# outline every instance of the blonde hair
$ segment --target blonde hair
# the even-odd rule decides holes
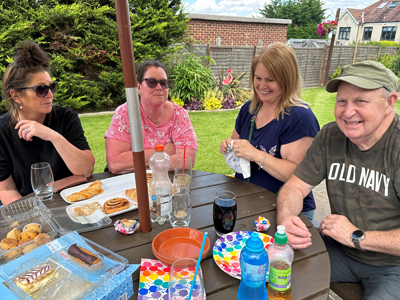
[[[250,80],[250,85],[253,89],[253,99],[249,111],[252,115],[263,105],[254,87],[254,79],[256,67],[258,63],[262,63],[265,68],[274,81],[276,81],[282,92],[282,98],[277,105],[275,113],[275,117],[278,121],[280,115],[283,120],[285,114],[289,114],[290,107],[297,106],[308,108],[308,104],[300,99],[302,86],[301,82],[301,78],[295,53],[292,48],[282,43],[277,42],[262,48],[253,59],[251,67]]]

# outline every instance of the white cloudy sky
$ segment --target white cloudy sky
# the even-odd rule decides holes
[[[209,14],[229,15],[250,17],[259,13],[259,9],[264,7],[264,3],[271,1],[269,0],[185,0],[186,4],[186,12]],[[347,8],[364,8],[378,1],[376,0],[326,0],[324,6],[327,10],[326,15],[333,14],[328,18],[333,20],[337,10],[340,7],[342,11]]]

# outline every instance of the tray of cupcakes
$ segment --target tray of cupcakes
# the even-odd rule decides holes
[[[90,298],[91,293],[95,294],[95,290],[100,286],[109,285],[113,283],[113,277],[124,269],[128,263],[127,259],[81,236],[76,232],[71,232],[46,244],[45,246],[34,249],[25,255],[14,260],[0,267],[0,274],[5,280],[13,294],[19,299],[53,299],[72,300]]]

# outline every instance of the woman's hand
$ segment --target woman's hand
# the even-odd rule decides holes
[[[25,139],[27,141],[32,141],[32,138],[35,136],[43,140],[48,141],[52,141],[52,139],[56,136],[60,134],[58,133],[46,126],[35,121],[27,120],[23,120],[19,122],[18,122],[15,128],[16,129],[18,130],[18,135],[21,139]]]
[[[220,145],[220,153],[225,154],[231,150],[230,143],[231,145],[232,138],[228,138],[228,139],[222,141]]]
[[[239,140],[235,140],[232,147],[234,152],[237,157],[242,157],[247,160],[250,161],[256,161],[257,159],[257,155],[259,155],[260,151],[256,149],[253,145],[252,146],[248,140],[241,139],[237,139]]]

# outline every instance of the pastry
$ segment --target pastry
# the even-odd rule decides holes
[[[94,205],[100,210],[104,213],[105,213],[104,209],[103,208],[100,204],[99,202],[93,202],[90,204]]]
[[[152,173],[146,173],[147,184],[148,183],[149,183],[152,177]]]
[[[75,263],[82,267],[86,268],[90,267],[90,270],[98,270],[102,268],[103,264],[102,260],[99,258],[97,254],[95,254],[88,250],[79,246],[76,245],[78,244],[72,244],[67,251]]]
[[[94,213],[96,210],[97,209],[95,205],[87,204],[74,208],[74,211],[77,216],[88,216]]]
[[[16,221],[14,222],[9,226],[11,228],[9,229],[18,228],[19,227],[19,223]]]
[[[57,279],[58,275],[54,268],[47,264],[43,264],[43,265],[31,270],[24,274],[16,278],[16,285],[29,295],[31,295],[42,287],[48,282],[53,279]]]
[[[134,220],[122,219],[121,222],[124,226],[128,227],[132,227],[136,224],[136,220]]]
[[[12,238],[5,238],[1,241],[0,245],[1,249],[5,250],[9,250],[14,248],[18,246],[18,241],[16,239]]]
[[[23,249],[23,253],[26,254],[35,249],[39,247],[40,246],[39,244],[35,242],[32,242],[30,243],[24,247],[22,247]]]
[[[10,260],[19,255],[22,253],[22,249],[18,247],[16,248],[15,248],[9,251],[4,254],[3,253],[3,257],[7,259],[8,260]]]
[[[72,194],[66,197],[66,200],[69,202],[74,202],[91,198],[93,196],[101,192],[101,190],[102,184],[100,180],[96,180],[96,181],[89,185],[89,187],[79,192],[75,193]]]
[[[24,240],[21,240],[18,242],[18,246],[21,246],[31,241],[32,240],[26,239],[22,239]]]
[[[130,205],[128,200],[124,198],[119,197],[108,200],[104,204],[104,209],[106,213],[106,214],[110,214],[123,210],[128,209]]]
[[[36,244],[37,243],[38,245],[42,245],[48,243],[51,239],[49,235],[47,234],[41,233],[43,234],[39,234],[34,240]]]
[[[23,229],[23,231],[31,231],[36,233],[36,235],[40,234],[42,229],[41,225],[37,223],[29,223],[31,224],[27,224]]]
[[[125,191],[126,196],[127,196],[136,202],[137,202],[137,192],[135,188],[131,189],[129,189]]]
[[[21,231],[17,228],[12,229],[10,232],[8,232],[6,237],[8,238],[12,238],[17,240],[18,242],[19,240],[19,236],[21,233]]]
[[[20,234],[19,239],[19,241],[28,241],[32,240],[37,236],[36,232],[31,231],[27,230],[28,231],[24,231]]]

